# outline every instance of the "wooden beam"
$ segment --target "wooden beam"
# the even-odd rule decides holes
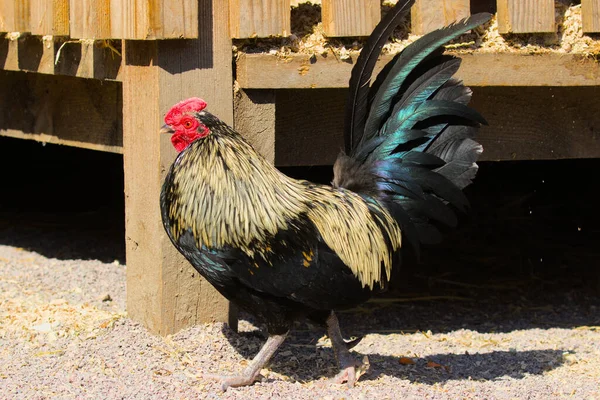
[[[111,10],[111,37],[126,39],[156,39],[179,38],[198,38],[198,0],[156,0],[152,1],[144,0],[111,0],[110,4]]]
[[[600,0],[581,0],[581,8],[583,28],[583,32],[588,33],[595,33],[600,32]]]
[[[69,13],[70,11],[70,37],[80,39],[100,39],[111,38],[111,33],[110,6],[111,0],[70,0]]]
[[[600,65],[592,59],[587,59],[579,55],[559,54],[550,53],[535,55],[500,53],[491,54],[485,53],[459,54],[463,61],[458,74],[468,85],[477,86],[593,86],[600,85]],[[281,59],[275,56],[266,54],[241,54],[237,60],[237,80],[241,88],[254,89],[340,88],[348,86],[352,63],[341,62],[333,56],[312,58],[307,55],[295,55]],[[393,57],[385,54],[378,62],[375,69],[376,74]]]
[[[165,335],[199,322],[224,321],[236,326],[236,312],[191,266],[177,251],[167,237],[162,226],[159,205],[159,194],[165,174],[176,155],[167,135],[158,135],[164,115],[172,105],[188,97],[200,96],[206,100],[211,111],[228,123],[233,123],[233,108],[231,46],[228,23],[228,2],[216,0],[199,0],[199,26],[201,39],[158,41],[125,41],[123,73],[124,159],[126,204],[127,308],[130,317],[141,322],[153,332]]]
[[[49,143],[60,144],[115,153],[122,153],[122,107],[120,83],[40,74],[33,74],[0,70],[0,135]]]
[[[230,0],[230,30],[232,38],[270,37],[268,36],[288,36],[291,32],[291,9],[290,0]]]
[[[31,0],[30,32],[35,35],[42,35],[65,36],[69,36],[69,0]]]
[[[555,7],[554,0],[497,0],[497,10],[498,28],[500,33],[534,33],[555,32]]]
[[[467,17],[470,15],[470,0],[417,0],[411,9],[411,34],[423,35],[432,31],[448,25],[454,22]]]
[[[473,87],[474,94],[471,106],[482,114],[490,124],[482,128],[479,138],[485,149],[482,160],[521,160],[581,158],[598,158],[600,154],[596,132],[600,129],[600,113],[596,112],[600,107],[600,86],[590,87]],[[277,166],[322,165],[332,164],[343,146],[343,127],[347,89],[323,89],[319,90],[281,90],[276,92],[276,103],[275,158]]]
[[[349,0],[345,1],[333,0],[322,0],[322,21],[325,35],[330,36],[369,36],[381,18],[381,6],[379,0]]]

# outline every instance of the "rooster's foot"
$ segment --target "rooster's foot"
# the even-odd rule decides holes
[[[332,378],[331,382],[337,384],[341,384],[346,383],[349,388],[354,387],[359,378],[368,371],[370,366],[369,361],[367,356],[365,356],[362,362],[353,359],[346,365],[341,365],[341,371],[333,378]]]
[[[333,378],[333,382],[340,384],[346,382],[349,387],[353,387],[361,376],[368,371],[369,367],[368,357],[364,357],[362,362],[357,361],[351,354],[349,350],[357,344],[362,338],[356,339],[350,342],[345,342],[342,337],[339,326],[339,323],[335,314],[332,311],[327,320],[327,329],[328,335],[331,341],[335,357],[338,362],[341,371]]]
[[[263,378],[260,374],[260,370],[265,367],[265,366],[277,349],[285,339],[288,333],[283,334],[271,334],[259,352],[254,358],[246,369],[241,375],[233,376],[224,376],[207,374],[203,375],[204,378],[215,379],[221,382],[221,387],[223,391],[227,390],[230,387],[248,386]]]
[[[205,374],[202,374],[201,377],[207,379],[212,379],[218,381],[221,385],[221,390],[226,391],[230,387],[237,387],[248,386],[252,385],[255,381],[261,381],[265,378],[259,373],[254,374],[230,375]]]

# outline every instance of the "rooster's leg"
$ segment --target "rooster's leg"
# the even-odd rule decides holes
[[[362,374],[368,371],[369,365],[368,358],[365,356],[362,363],[358,361],[350,354],[348,345],[344,340],[341,334],[338,320],[333,310],[327,320],[327,329],[328,335],[331,341],[335,356],[341,370],[332,380],[336,383],[340,383],[347,382],[348,386],[353,387]]]
[[[204,375],[205,377],[214,378],[220,381],[222,390],[224,391],[229,387],[234,387],[247,386],[253,384],[260,376],[260,371],[267,363],[285,339],[287,335],[287,333],[279,335],[269,335],[268,339],[259,352],[253,359],[250,364],[241,375],[233,376]]]

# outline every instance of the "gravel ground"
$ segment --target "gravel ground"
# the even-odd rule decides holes
[[[0,399],[62,398],[67,399],[305,398],[340,399],[356,398],[517,399],[600,399],[600,305],[598,300],[567,293],[553,304],[516,308],[489,298],[485,301],[413,299],[382,300],[341,316],[344,329],[349,334],[366,335],[355,351],[370,358],[371,368],[354,389],[322,383],[337,372],[328,341],[320,329],[300,323],[263,374],[266,380],[247,388],[231,389],[222,394],[215,383],[198,378],[199,372],[239,372],[264,341],[261,332],[247,316],[243,316],[238,334],[220,324],[196,326],[165,338],[154,336],[126,316],[125,308],[125,267],[116,262],[53,259],[17,247],[0,245]]]

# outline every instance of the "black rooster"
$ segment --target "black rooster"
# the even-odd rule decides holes
[[[483,149],[473,138],[479,124],[486,121],[467,106],[472,92],[452,76],[459,68],[461,59],[443,54],[443,44],[489,20],[490,14],[480,14],[426,35],[413,43],[386,65],[373,84],[369,85],[373,69],[384,43],[415,0],[400,0],[377,26],[364,47],[352,72],[345,130],[346,150],[335,162],[333,186],[319,185],[286,177],[256,152],[244,138],[205,109],[207,103],[196,98],[186,100],[172,107],[166,116],[163,130],[172,133],[172,143],[180,153],[166,177],[160,199],[164,227],[174,245],[200,273],[227,298],[265,323],[269,334],[267,342],[241,375],[221,378],[223,388],[253,384],[259,372],[284,340],[294,321],[306,317],[325,325],[341,370],[334,380],[353,385],[366,365],[356,361],[348,351],[354,345],[343,340],[334,311],[356,306],[384,288],[393,268],[398,268],[401,244],[409,243],[417,252],[420,244],[436,242],[441,238],[435,224],[456,225],[455,209],[464,210],[468,203],[461,190],[472,181],[477,171],[476,161]]]

